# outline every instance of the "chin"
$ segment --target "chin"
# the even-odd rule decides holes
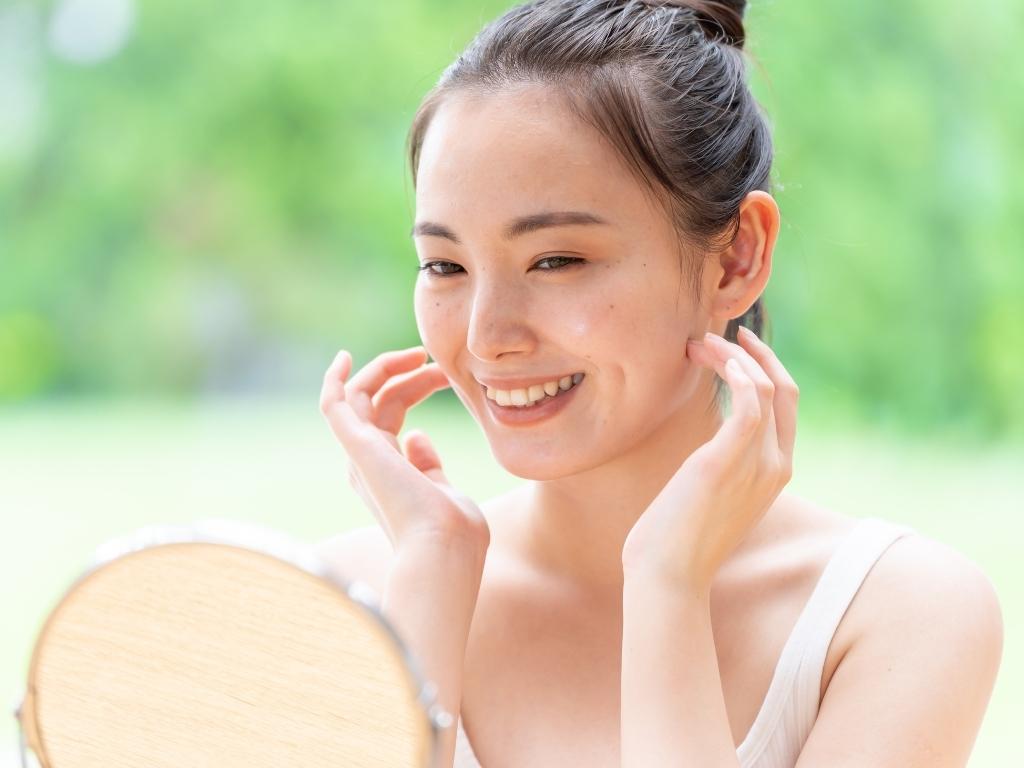
[[[594,466],[598,462],[586,461],[587,457],[556,453],[553,459],[543,452],[535,451],[526,454],[521,446],[505,450],[491,442],[490,446],[493,457],[502,468],[514,476],[527,480],[546,481],[559,479],[577,474]]]

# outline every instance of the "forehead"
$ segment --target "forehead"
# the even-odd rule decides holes
[[[463,226],[497,226],[513,216],[545,210],[592,210],[616,221],[652,215],[646,192],[602,134],[575,116],[557,92],[545,87],[533,85],[486,95],[462,92],[448,93],[435,113],[423,139],[417,178],[417,218],[449,222]]]

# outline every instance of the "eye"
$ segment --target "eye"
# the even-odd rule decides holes
[[[583,262],[584,260],[576,257],[562,256],[554,256],[552,257],[547,257],[537,262],[537,265],[553,261],[561,261],[566,262],[560,266],[544,268],[540,271],[553,271],[562,269],[578,262]]]
[[[564,256],[552,256],[539,260],[534,267],[540,271],[557,271],[584,262],[583,258]],[[416,269],[433,277],[444,277],[456,274],[462,267],[454,263],[443,261],[431,261],[420,266]],[[544,267],[536,266],[550,262],[564,262],[556,266]]]
[[[458,269],[462,269],[459,266],[450,262],[438,261],[431,261],[433,262],[428,262],[418,267],[418,271],[423,272],[431,276],[446,276],[454,273],[455,272],[435,271],[432,268],[436,266],[445,267],[454,267]]]

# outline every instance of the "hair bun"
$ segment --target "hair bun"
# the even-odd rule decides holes
[[[712,39],[742,49],[745,41],[745,32],[743,18],[747,3],[746,0],[642,0],[642,2],[652,8],[669,7],[692,10],[705,33]]]

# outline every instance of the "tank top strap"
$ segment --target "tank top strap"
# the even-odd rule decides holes
[[[783,649],[761,711],[738,752],[743,766],[786,764],[784,760],[795,759],[809,734],[818,713],[821,681],[828,649],[838,626],[872,567],[889,546],[902,536],[916,532],[913,528],[873,517],[867,517],[859,520],[840,543],[824,568]],[[763,754],[767,762],[758,760]]]
[[[831,559],[805,609],[802,624],[796,628],[803,636],[804,653],[808,664],[802,666],[804,683],[810,687],[803,698],[814,703],[813,715],[817,714],[823,670],[829,646],[840,623],[870,570],[890,545],[903,536],[915,532],[912,528],[876,518],[863,518]]]

